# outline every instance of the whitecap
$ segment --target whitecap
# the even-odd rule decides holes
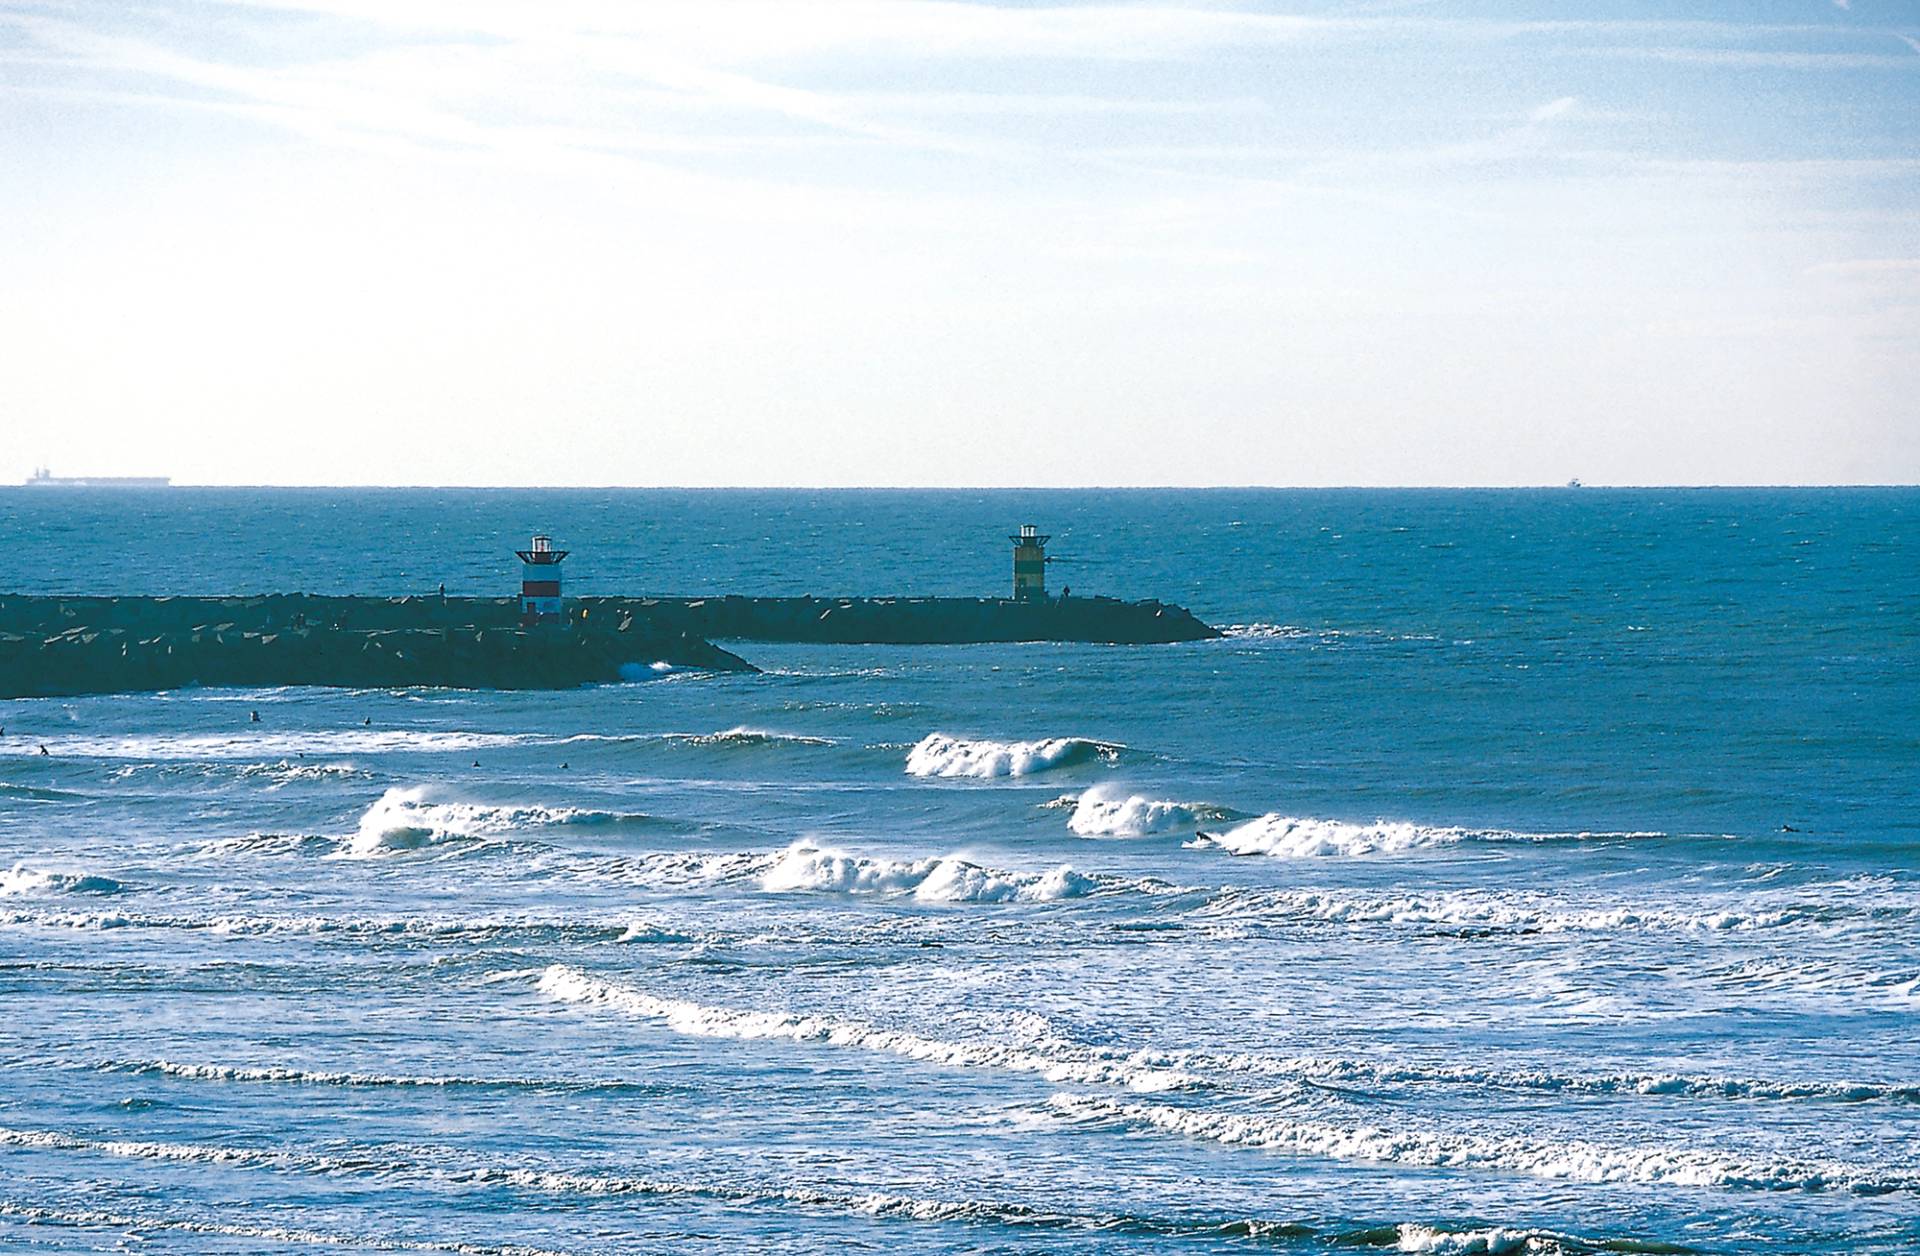
[[[1098,883],[1064,865],[1042,873],[1017,873],[988,868],[952,854],[907,861],[855,855],[801,841],[782,851],[760,875],[760,886],[768,892],[809,891],[907,896],[928,903],[964,903],[1041,902],[1083,896],[1096,890]]]
[[[1358,824],[1269,813],[1222,831],[1201,834],[1195,845],[1212,845],[1235,855],[1266,855],[1289,858],[1387,853],[1454,844],[1470,836],[1469,830],[1457,828],[1431,828],[1410,823],[1382,822]]]
[[[1750,1158],[1704,1147],[1649,1145],[1611,1147],[1585,1140],[1459,1133],[1406,1126],[1363,1125],[1351,1126],[1279,1116],[1152,1103],[1120,1102],[1097,1096],[1063,1093],[1050,1101],[1055,1112],[1069,1121],[1118,1124],[1238,1146],[1254,1147],[1304,1157],[1453,1169],[1505,1171],[1552,1180],[1604,1183],[1618,1182],[1765,1190],[1850,1190],[1863,1193],[1920,1192],[1920,1176],[1909,1170],[1797,1158]]]
[[[927,735],[910,750],[906,767],[907,774],[924,777],[964,777],[977,778],[1018,777],[1099,760],[1115,761],[1124,748],[1114,743],[1074,737],[1008,742],[983,739],[962,739],[935,732]]]
[[[949,1067],[992,1069],[1037,1074],[1050,1081],[1117,1085],[1144,1092],[1173,1090],[1196,1084],[1195,1078],[1175,1070],[1106,1058],[1085,1048],[1050,1052],[991,1042],[953,1042],[881,1027],[855,1019],[772,1010],[738,1010],[655,996],[631,987],[602,979],[558,963],[546,969],[537,986],[541,993],[568,1003],[605,1008],[661,1022],[677,1033],[710,1038],[774,1039],[879,1052]]]
[[[464,802],[432,802],[422,787],[391,787],[362,815],[356,832],[338,853],[348,857],[365,858],[411,850],[452,841],[492,837],[516,831],[570,824],[606,824],[622,818],[607,812],[533,805],[523,806],[490,805]]]
[[[1364,855],[1446,847],[1469,841],[1526,843],[1571,840],[1638,839],[1662,836],[1656,833],[1637,831],[1560,833],[1473,829],[1455,826],[1429,826],[1409,822],[1378,820],[1366,824],[1269,812],[1231,828],[1198,834],[1194,847],[1216,847],[1235,855],[1267,855],[1285,858]]]
[[[17,862],[10,869],[0,870],[0,896],[60,894],[112,894],[120,892],[125,888],[121,882],[109,877],[76,872],[64,872],[31,868]]]
[[[684,733],[666,734],[667,740],[698,746],[747,748],[786,745],[827,746],[835,744],[832,738],[781,732],[745,726],[737,726],[716,732],[698,734]]]
[[[1209,804],[1155,799],[1140,794],[1120,795],[1115,791],[1097,787],[1070,798],[1074,810],[1068,821],[1068,829],[1077,835],[1092,837],[1137,837],[1170,832],[1191,831],[1206,823],[1217,823],[1231,817],[1232,813]]]

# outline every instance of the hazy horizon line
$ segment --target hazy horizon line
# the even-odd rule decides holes
[[[382,483],[188,482],[159,485],[67,485],[39,486],[19,482],[0,485],[7,489],[96,489],[130,493],[209,489],[271,489],[325,491],[501,491],[818,492],[950,492],[955,493],[1122,492],[1568,491],[1599,490],[1665,491],[1768,490],[1917,489],[1920,483],[1900,481],[1851,481],[1591,482],[1571,483],[1512,482],[1500,483],[1370,483],[1312,484],[1301,483],[944,485],[940,484],[646,484]]]

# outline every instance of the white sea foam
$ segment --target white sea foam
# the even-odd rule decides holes
[[[1850,1190],[1861,1193],[1920,1192],[1920,1173],[1905,1169],[1796,1158],[1756,1159],[1698,1147],[1645,1145],[1613,1148],[1586,1140],[1554,1140],[1367,1125],[1349,1126],[1277,1116],[1151,1103],[1119,1102],[1094,1095],[1054,1095],[1052,1108],[1067,1120],[1122,1124],[1226,1144],[1259,1148],[1296,1156],[1438,1168],[1502,1171],[1549,1179],[1597,1183],[1614,1182],[1768,1190]]]
[[[180,1062],[161,1059],[145,1061],[105,1061],[93,1066],[100,1073],[140,1076],[162,1076],[195,1081],[303,1085],[350,1088],[499,1089],[583,1091],[604,1090],[658,1090],[656,1086],[636,1083],[585,1079],[497,1076],[396,1074],[272,1066],[246,1066]]]
[[[770,892],[817,891],[840,893],[908,896],[925,903],[959,903],[1040,902],[1083,896],[1098,888],[1095,881],[1063,865],[1042,873],[1017,873],[988,868],[952,854],[909,861],[859,856],[817,846],[802,841],[782,851],[760,875],[761,888]]]
[[[1087,1049],[1051,1051],[987,1042],[950,1042],[839,1017],[730,1009],[657,996],[593,976],[564,964],[547,968],[538,983],[539,991],[565,1002],[606,1008],[661,1022],[677,1033],[710,1038],[774,1039],[879,1052],[954,1068],[983,1068],[1037,1074],[1051,1081],[1123,1086],[1141,1092],[1165,1091],[1196,1084],[1196,1079],[1180,1071],[1110,1059]]]
[[[1560,1236],[1502,1227],[1463,1231],[1444,1231],[1423,1224],[1404,1223],[1399,1226],[1394,1250],[1426,1256],[1550,1256],[1567,1250]]]
[[[1201,836],[1194,844],[1215,846],[1235,855],[1266,855],[1289,858],[1393,853],[1422,848],[1451,845],[1472,835],[1468,830],[1457,828],[1433,828],[1407,823],[1381,822],[1358,824],[1269,813],[1233,827]]]
[[[311,782],[341,779],[365,779],[373,774],[350,763],[332,762],[311,762],[283,759],[276,762],[248,764],[239,770],[240,776],[266,778],[277,786],[301,782]]]
[[[1276,1077],[1345,1089],[1365,1089],[1407,1086],[1455,1086],[1472,1089],[1523,1090],[1576,1094],[1722,1099],[1742,1101],[1920,1102],[1920,1084],[1839,1080],[1796,1081],[1656,1072],[1569,1073],[1540,1069],[1508,1069],[1308,1056],[1286,1057],[1254,1053],[1166,1050],[1132,1053],[1130,1059],[1203,1075],[1223,1073]]]
[[[1116,744],[1074,737],[1012,742],[960,739],[936,732],[928,734],[910,750],[905,771],[913,776],[983,778],[1018,777],[1097,760],[1115,761],[1124,748]]]
[[[0,911],[0,925],[79,930],[139,929],[179,931],[243,938],[277,936],[321,937],[340,936],[375,941],[382,938],[488,942],[509,938],[530,942],[611,943],[623,940],[629,929],[623,921],[575,921],[512,917],[436,918],[416,916],[366,917],[232,913],[178,914],[114,911],[12,910]]]
[[[1294,639],[1317,638],[1323,634],[1314,630],[1299,626],[1261,622],[1225,625],[1222,630],[1228,638],[1253,639]]]
[[[451,1148],[364,1146],[344,1155],[176,1143],[94,1140],[56,1132],[0,1128],[0,1144],[135,1159],[179,1161],[350,1178],[402,1176],[438,1182],[455,1189],[504,1187],[562,1197],[642,1196],[712,1200],[734,1205],[820,1209],[879,1219],[1114,1233],[1240,1238],[1312,1234],[1298,1224],[1254,1218],[1154,1217],[1121,1213],[1079,1214],[1009,1202],[837,1191],[789,1183],[761,1187],[747,1181],[706,1182],[627,1176],[481,1161]],[[0,1200],[0,1215],[45,1224],[109,1225],[380,1250],[446,1251],[466,1256],[549,1256],[540,1249],[337,1236],[301,1230],[161,1218],[100,1211],[62,1211]]]
[[[676,668],[673,664],[665,661],[656,661],[650,664],[643,664],[631,662],[620,664],[616,670],[620,680],[630,683],[648,681],[685,673],[687,669]]]
[[[339,853],[356,858],[373,857],[430,846],[452,840],[492,837],[516,831],[570,824],[601,824],[617,821],[620,817],[605,812],[538,806],[508,806],[429,801],[425,789],[396,787],[388,789],[362,816],[356,833]]]
[[[1866,960],[1771,957],[1746,960],[1716,971],[1709,977],[1715,984],[1769,996],[1784,996],[1790,1000],[1849,1003],[1864,1001],[1895,1007],[1911,1007],[1920,1002],[1920,970],[1908,966],[1892,967]]]
[[[1067,826],[1072,833],[1090,837],[1137,837],[1170,832],[1191,831],[1204,824],[1215,823],[1230,818],[1232,813],[1208,804],[1152,799],[1140,794],[1123,795],[1102,786],[1065,799],[1074,807]]]
[[[1235,855],[1266,855],[1285,858],[1371,855],[1452,846],[1465,841],[1510,842],[1541,842],[1562,840],[1648,838],[1661,835],[1647,832],[1541,833],[1428,826],[1405,822],[1381,821],[1358,823],[1286,815],[1274,811],[1224,830],[1201,834],[1192,845],[1217,847]]]
[[[58,757],[79,756],[112,759],[137,759],[154,761],[259,759],[266,756],[291,758],[303,754],[333,755],[378,754],[401,752],[450,753],[535,743],[543,739],[522,735],[464,731],[353,729],[274,732],[248,725],[250,731],[224,734],[159,734],[128,736],[69,735],[44,738],[51,754]]]
[[[1691,907],[1671,903],[1655,906],[1583,905],[1556,896],[1518,891],[1491,892],[1470,890],[1378,894],[1355,890],[1224,888],[1194,912],[1199,918],[1244,923],[1267,920],[1423,926],[1451,929],[1558,933],[1666,930],[1735,933],[1801,926],[1827,929],[1907,922],[1920,913],[1915,907],[1865,909],[1839,904],[1793,900],[1716,902],[1710,900]]]
[[[124,885],[113,878],[83,873],[30,868],[17,862],[10,869],[0,870],[0,897],[72,894],[113,894],[124,890]]]
[[[832,738],[774,731],[744,726],[735,727],[712,733],[675,733],[666,735],[666,740],[677,741],[696,746],[750,748],[786,745],[793,746],[830,746],[836,744]]]
[[[11,1217],[31,1224],[138,1231],[154,1231],[256,1240],[278,1245],[293,1244],[344,1250],[445,1253],[455,1256],[566,1256],[550,1250],[514,1244],[502,1246],[452,1241],[412,1241],[363,1235],[349,1235],[296,1228],[207,1221],[145,1213],[58,1209],[0,1201],[0,1217]]]

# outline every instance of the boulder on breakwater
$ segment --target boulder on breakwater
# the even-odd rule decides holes
[[[1224,635],[1182,607],[1151,601],[1132,602],[1106,597],[1058,597],[1029,601],[994,598],[867,598],[753,597],[732,595],[708,598],[583,598],[578,601],[593,613],[649,615],[705,638],[844,644],[950,644],[1041,641],[1122,644],[1158,644],[1214,639]]]
[[[547,689],[616,681],[627,671],[656,663],[712,671],[755,671],[754,665],[712,643],[711,638],[833,644],[943,644],[1044,641],[1137,644],[1204,640],[1222,635],[1181,607],[1100,597],[1055,598],[1022,603],[1007,599],[750,597],[569,599],[567,624],[524,629],[515,598],[371,597],[282,594],[236,597],[71,597],[0,594],[0,698],[159,690],[194,685]]]
[[[722,671],[756,671],[743,659],[679,628],[631,615],[525,630],[516,625],[513,600],[328,598],[281,595],[249,598],[53,598],[0,596],[0,698],[159,690],[193,685],[230,686],[429,687],[547,689],[617,681],[625,669],[661,662],[677,667]]]

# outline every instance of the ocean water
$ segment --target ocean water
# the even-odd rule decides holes
[[[1183,602],[1232,635],[1181,646],[738,647],[765,675],[659,674],[657,680],[563,692],[209,690],[0,704],[0,1250],[44,1252],[1236,1252],[1905,1252],[1920,1239],[1920,491],[721,493],[717,492],[0,491],[0,534],[20,587],[94,593],[511,591],[514,545],[539,528],[567,547],[574,592],[975,593],[1007,584],[1007,534],[1028,520],[1055,534],[1055,585]]]

